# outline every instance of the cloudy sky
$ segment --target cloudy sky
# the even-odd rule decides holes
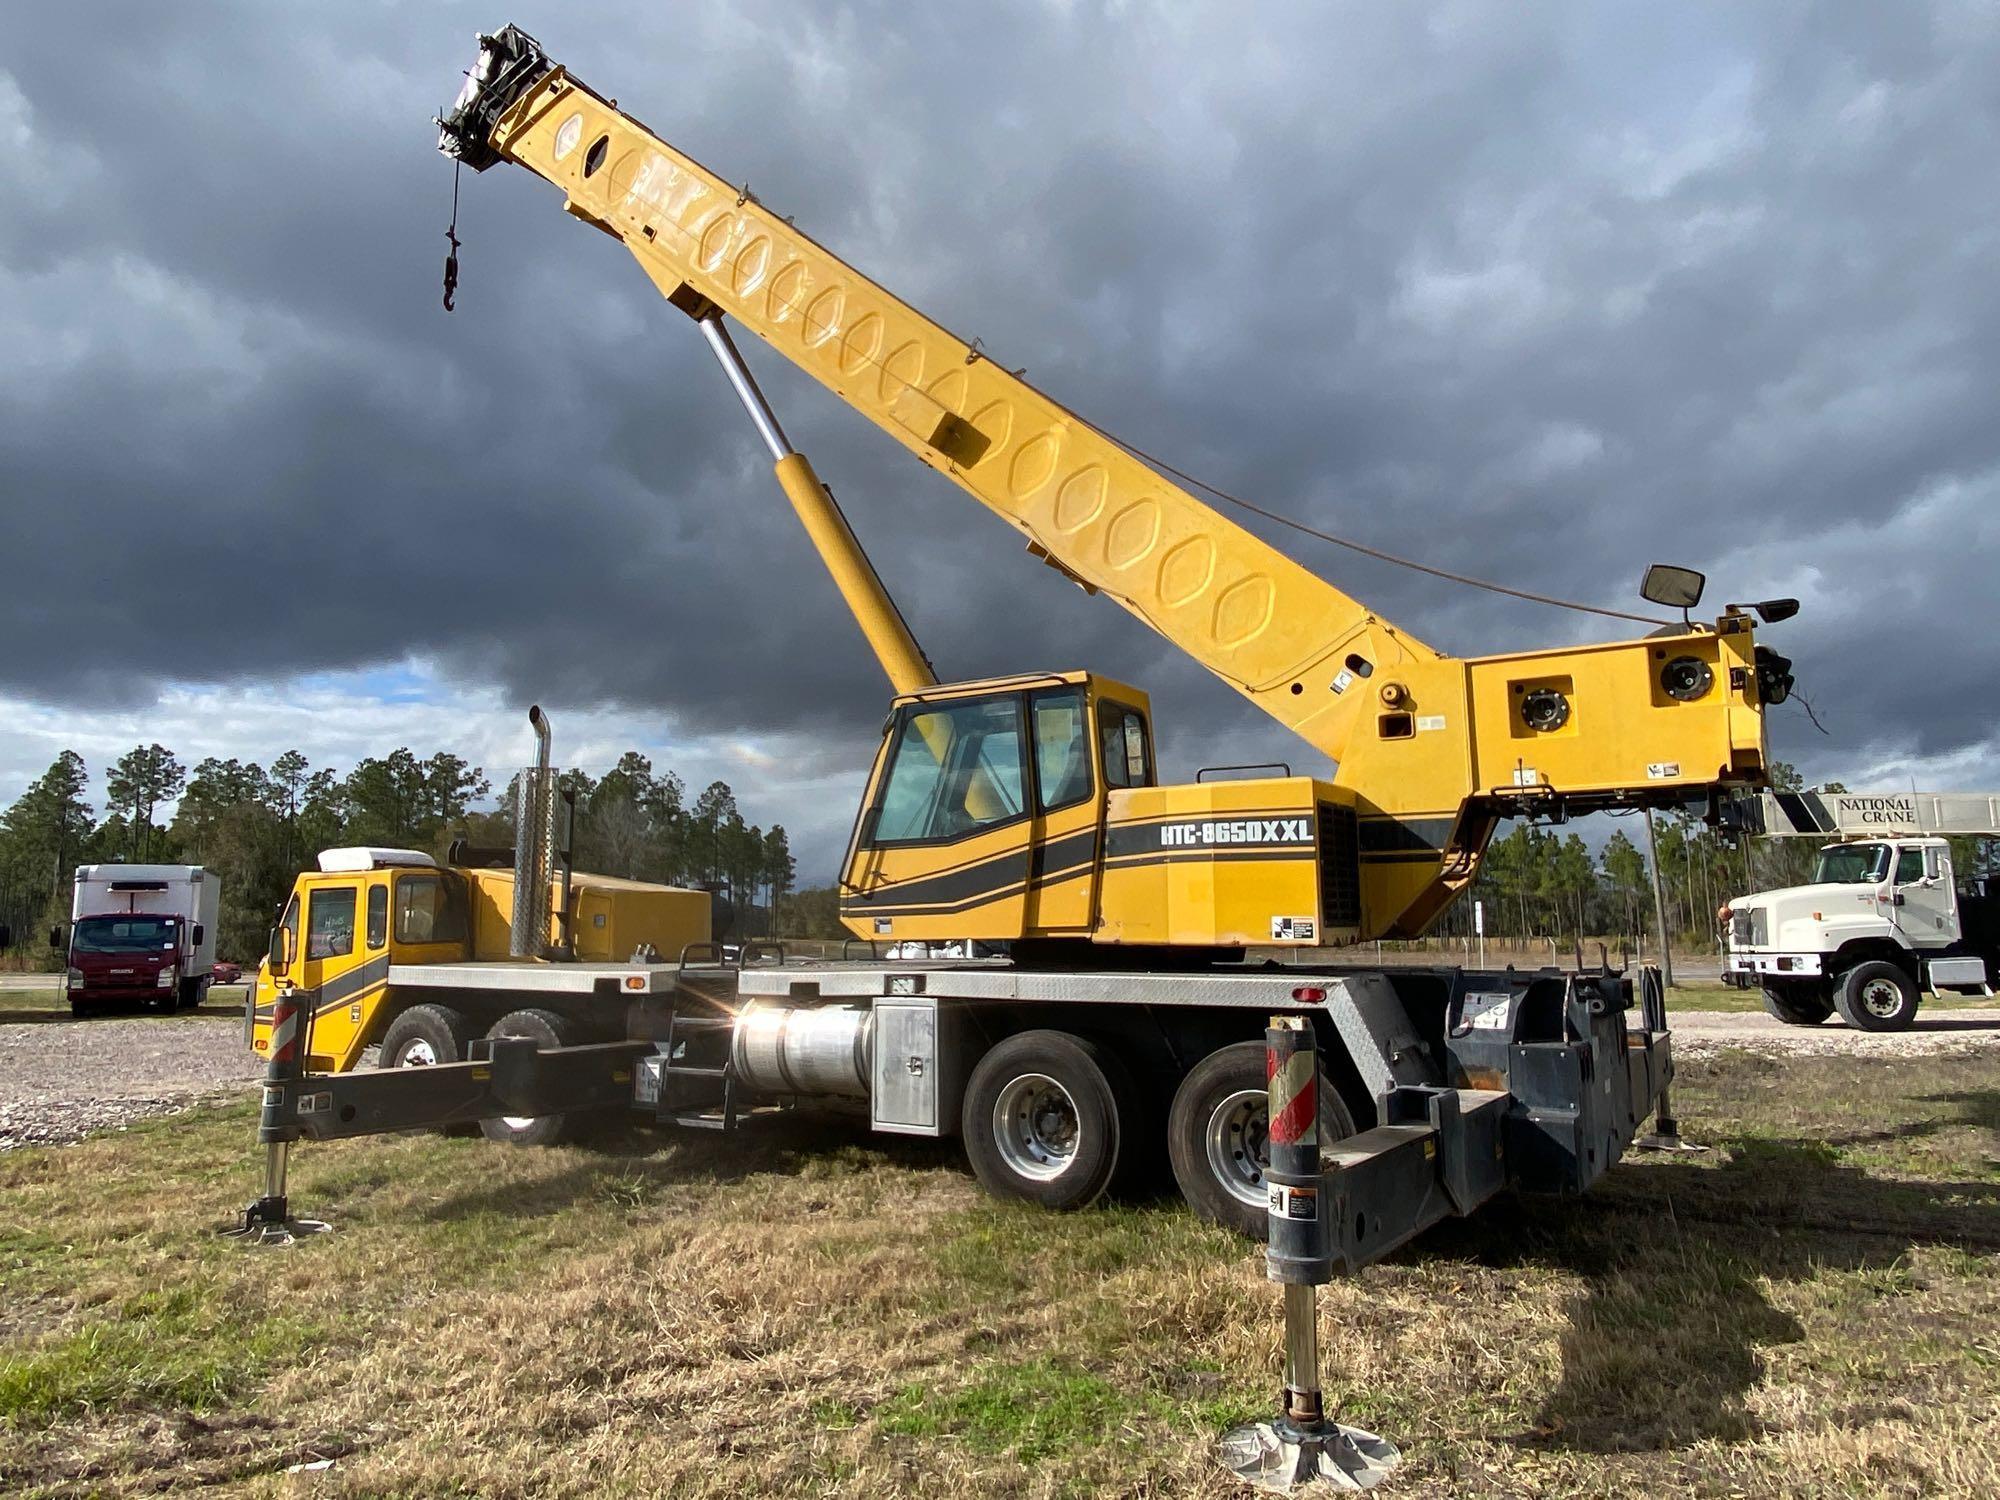
[[[396,746],[456,749],[501,774],[528,754],[525,704],[552,706],[562,758],[598,770],[633,745],[697,783],[725,776],[753,818],[790,826],[806,880],[824,880],[872,750],[886,692],[704,348],[613,242],[566,218],[554,189],[510,166],[464,181],[459,312],[437,301],[452,177],[428,122],[473,59],[475,30],[519,21],[573,72],[926,311],[1113,431],[1223,485],[1352,537],[1530,588],[1627,605],[1648,559],[1705,568],[1714,601],[1798,594],[1805,612],[1775,632],[1829,734],[1788,706],[1771,723],[1774,753],[1856,786],[1987,786],[2000,779],[2000,275],[2000,11],[1989,4],[986,4],[279,4],[15,6],[0,85],[0,803],[69,745],[99,768],[134,741],[263,760],[292,745],[337,767]],[[1214,760],[1311,757],[1132,620],[1024,556],[1014,534],[759,345],[749,351],[792,436],[830,482],[945,675],[1087,665],[1152,687],[1169,777]],[[1475,655],[1601,636],[1592,621],[1464,591],[1290,537],[1286,548],[1440,648]]]

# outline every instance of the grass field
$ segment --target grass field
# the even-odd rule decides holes
[[[247,1252],[206,1232],[253,1194],[257,1168],[249,1106],[172,1117],[78,1145],[0,1155],[0,1493],[132,1495],[197,1484],[250,1494],[533,1495],[1234,1494],[1208,1455],[1220,1429],[1273,1406],[1279,1339],[1277,1300],[1256,1251],[1161,1201],[1060,1217],[985,1201],[947,1148],[796,1121],[747,1141],[633,1135],[593,1146],[517,1152],[472,1139],[410,1136],[301,1148],[293,1173],[296,1207],[333,1218],[337,1233],[288,1251]],[[1406,1451],[1391,1494],[1900,1494],[2000,1491],[2000,1061],[1776,1059],[1733,1053],[1685,1066],[1676,1101],[1710,1156],[1628,1163],[1579,1202],[1504,1201],[1323,1295],[1329,1398]],[[288,1479],[287,1466],[322,1459],[331,1469]]]

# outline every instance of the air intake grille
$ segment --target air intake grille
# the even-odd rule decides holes
[[[1329,928],[1358,926],[1361,914],[1357,824],[1354,809],[1322,801],[1317,809],[1319,887],[1322,926]]]

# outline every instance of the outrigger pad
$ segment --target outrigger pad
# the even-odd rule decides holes
[[[1284,1494],[1318,1481],[1342,1491],[1366,1491],[1384,1482],[1401,1459],[1398,1449],[1385,1439],[1360,1429],[1328,1421],[1311,1430],[1282,1419],[1232,1429],[1218,1442],[1217,1455],[1222,1464],[1243,1481],[1268,1492]]]
[[[224,1237],[235,1238],[247,1246],[278,1247],[288,1246],[301,1238],[331,1232],[332,1226],[325,1221],[293,1218],[289,1215],[287,1198],[268,1198],[257,1199],[247,1206],[237,1224],[220,1228],[215,1232]]]

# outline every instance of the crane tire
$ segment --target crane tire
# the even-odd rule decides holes
[[[518,1146],[541,1146],[557,1144],[574,1136],[580,1123],[577,1115],[561,1113],[530,1117],[499,1117],[479,1120],[479,1130],[489,1141]],[[488,1038],[525,1037],[535,1040],[542,1051],[579,1044],[581,1028],[563,1014],[544,1008],[531,1007],[514,1010],[501,1017],[487,1032]]]
[[[1911,1028],[1921,1000],[1915,981],[1899,964],[1884,960],[1868,960],[1847,971],[1836,984],[1835,1003],[1843,1019],[1855,1029],[1872,1032],[1900,1032]]]
[[[1008,1037],[989,1050],[972,1071],[961,1113],[963,1146],[975,1175],[989,1193],[1060,1210],[1084,1208],[1105,1195],[1118,1171],[1134,1097],[1128,1077],[1116,1058],[1087,1038],[1051,1030],[1034,1030]]]
[[[383,1035],[378,1064],[384,1068],[433,1066],[465,1061],[468,1046],[475,1033],[472,1023],[459,1011],[447,1005],[425,1003],[409,1007],[396,1016]]]
[[[1788,984],[1782,988],[1766,985],[1762,987],[1763,1004],[1768,1014],[1781,1023],[1794,1026],[1817,1026],[1829,1018],[1835,1009],[1832,1002],[1821,997],[1813,987],[1801,984]]]
[[[1268,1165],[1267,1049],[1262,1041],[1243,1041],[1215,1050],[1190,1070],[1175,1093],[1167,1125],[1169,1156],[1183,1197],[1199,1216],[1252,1238],[1264,1240],[1268,1233],[1265,1175]],[[1350,1112],[1322,1068],[1319,1076],[1318,1133],[1322,1144],[1351,1135],[1356,1131]]]

